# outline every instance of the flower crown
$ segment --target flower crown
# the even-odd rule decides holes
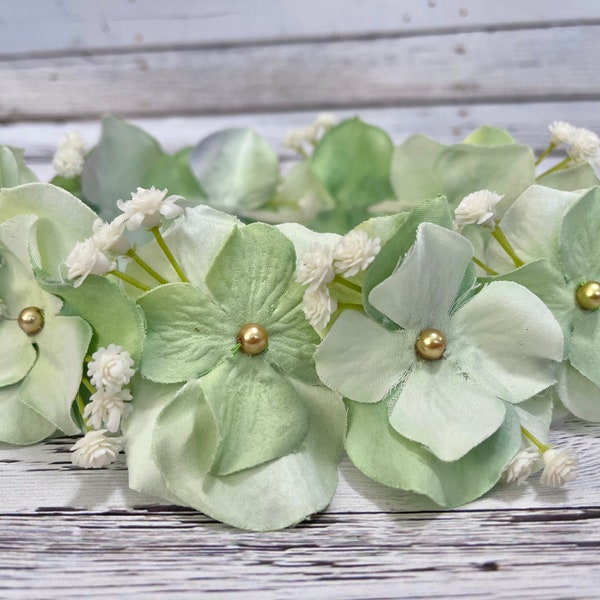
[[[600,140],[593,132],[562,122],[552,123],[548,148],[538,156],[503,131],[485,126],[450,147],[418,135],[395,147],[385,132],[354,118],[338,124],[332,115],[320,115],[313,125],[288,133],[283,144],[296,156],[282,175],[276,152],[251,129],[225,129],[171,156],[146,132],[110,116],[104,119],[100,142],[88,153],[79,134],[67,134],[60,142],[53,163],[58,175],[49,183],[37,182],[18,149],[0,146],[0,442],[32,445],[57,433],[82,436],[72,446],[72,463],[84,468],[106,467],[125,448],[131,488],[197,509],[241,529],[266,530],[289,526],[326,507],[336,490],[338,461],[344,447],[352,463],[376,482],[428,496],[441,506],[456,507],[487,493],[500,479],[519,486],[540,469],[542,485],[561,486],[575,477],[576,460],[570,448],[548,443],[553,408],[566,409],[583,420],[600,421],[600,186]],[[553,163],[554,150],[563,148],[567,155]]]

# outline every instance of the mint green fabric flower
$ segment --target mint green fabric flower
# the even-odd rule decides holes
[[[418,227],[416,242],[392,275],[370,291],[369,303],[399,329],[387,329],[360,312],[350,310],[342,313],[315,354],[318,374],[325,384],[350,399],[347,450],[354,463],[377,481],[425,493],[441,504],[456,504],[472,499],[491,487],[518,448],[520,436],[515,406],[555,383],[554,364],[562,359],[563,339],[559,325],[541,301],[523,287],[506,281],[487,285],[465,302],[472,291],[457,298],[458,292],[476,284],[469,268],[472,253],[470,242],[453,232],[428,222]],[[440,360],[427,360],[417,353],[416,344],[425,330],[434,329],[445,335],[445,350]],[[390,456],[402,457],[406,464],[389,466]],[[454,470],[454,484],[450,477],[441,485],[449,470]],[[480,479],[469,479],[468,475],[477,473]]]
[[[520,197],[506,214],[502,222],[502,228],[518,256],[527,264],[516,270],[494,240],[489,243],[486,258],[488,264],[500,273],[506,273],[500,278],[515,281],[527,287],[544,301],[561,325],[565,336],[565,355],[558,373],[558,382],[553,391],[567,408],[578,417],[592,421],[600,421],[600,311],[583,309],[576,299],[578,287],[587,282],[600,282],[600,238],[597,233],[600,222],[600,188],[579,192],[563,192],[539,186],[533,186]]]
[[[261,224],[241,226],[231,224],[229,236],[208,270],[203,286],[177,282],[157,287],[138,298],[147,320],[147,340],[140,371],[148,381],[140,383],[134,391],[135,408],[125,428],[131,484],[134,488],[172,498],[235,526],[250,529],[274,529],[288,526],[327,506],[336,487],[336,467],[343,442],[344,412],[340,397],[320,385],[312,357],[319,338],[305,320],[301,304],[304,289],[294,281],[296,259],[293,244],[274,227]],[[202,272],[202,236],[189,239],[187,269],[193,269],[192,255],[196,254]],[[258,327],[258,338],[247,338],[248,327]],[[177,257],[183,251],[179,243],[173,250]],[[186,274],[192,282],[196,279],[191,271]]]

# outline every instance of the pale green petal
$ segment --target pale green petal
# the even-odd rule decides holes
[[[260,465],[298,450],[306,436],[310,426],[308,410],[295,390],[286,380],[268,366],[262,356],[252,357],[239,353],[230,360],[224,363],[202,378],[192,388],[189,383],[161,413],[157,420],[154,438],[157,445],[162,446],[181,434],[174,424],[178,422],[178,415],[183,414],[195,421],[194,432],[184,453],[195,466],[216,475],[227,475]]]
[[[525,191],[507,212],[500,223],[502,229],[519,258],[526,263],[539,259],[545,258],[558,267],[559,263],[559,233],[564,215],[582,194],[559,191],[535,185]],[[515,265],[493,237],[489,243],[486,253],[486,263],[498,272],[512,271]]]
[[[470,133],[463,141],[464,144],[468,144],[484,146],[496,146],[516,143],[515,142],[514,138],[507,132],[501,129],[485,125]]]
[[[317,243],[334,247],[342,237],[338,234],[334,233],[322,233],[316,232],[298,223],[283,223],[275,227],[284,234],[287,238],[291,240],[294,245],[295,251],[298,258],[310,251],[311,246]]]
[[[0,413],[2,417],[0,421],[0,441],[11,444],[24,445],[36,443],[48,437],[54,433],[56,427],[38,413],[21,402],[19,398],[19,385],[0,387]]]
[[[0,146],[0,188],[13,187],[19,185],[19,171],[16,159],[8,146]]]
[[[0,320],[0,386],[6,386],[17,382],[23,379],[27,374],[35,362],[37,354],[32,343],[32,339],[23,332],[16,321],[12,320]]]
[[[587,311],[578,308],[575,312],[573,330],[570,341],[568,358],[573,367],[588,379],[590,379],[595,385],[600,386],[600,348],[598,344],[600,337],[600,312],[598,309],[593,311]]]
[[[539,184],[559,190],[571,191],[582,190],[586,190],[594,186],[598,185],[600,181],[589,164],[578,164],[572,167],[556,171],[539,179]]]
[[[561,362],[563,355],[563,335],[559,324],[544,304],[532,293],[514,282],[499,282],[489,284],[454,315],[448,335],[448,345],[446,356],[470,379],[496,396],[510,402],[521,402],[555,383],[555,361]]]
[[[403,378],[415,359],[414,346],[417,334],[403,331],[391,332],[357,311],[347,310],[341,314],[315,353],[315,361],[318,375],[327,386],[343,395],[356,401],[369,403],[378,402]]]
[[[71,416],[71,407],[80,386],[84,359],[92,334],[91,328],[84,320],[77,317],[56,317],[47,320],[43,330],[36,336],[35,341],[38,346],[38,359],[21,385],[20,400],[43,416],[57,428],[69,435],[80,433],[79,427],[75,424]]]
[[[188,414],[182,413],[170,424],[179,435],[170,438],[161,436],[154,442],[154,459],[159,466],[170,490],[185,503],[219,520],[240,528],[252,530],[272,530],[294,525],[308,516],[325,508],[333,495],[337,481],[337,465],[342,447],[345,424],[345,413],[339,397],[321,386],[309,386],[296,382],[291,382],[307,406],[310,416],[311,428],[300,450],[268,463],[227,476],[205,475],[194,457],[182,454],[181,440],[189,438],[194,429]]]
[[[568,361],[565,361],[560,369],[556,389],[560,399],[566,408],[576,416],[587,421],[600,422],[600,388],[574,368]]]
[[[553,408],[553,395],[550,389],[534,397],[513,406],[514,409],[519,419],[520,424],[542,442],[547,444],[548,438],[548,434],[551,424]]]
[[[379,311],[403,328],[412,328],[416,329],[435,328],[443,330],[447,325],[453,304],[471,261],[473,250],[471,244],[460,235],[431,223],[424,223],[419,226],[415,243],[404,259],[399,268],[387,279],[373,289],[369,296],[370,303]]]
[[[213,368],[228,355],[236,344],[236,337],[239,329],[230,323],[231,319],[220,306],[213,302],[190,284],[174,283],[160,286],[141,296],[138,301],[146,316],[147,324],[147,333],[145,347],[141,365],[141,373],[156,382],[167,383],[181,382],[200,376]]]
[[[386,402],[368,405],[347,401],[348,411],[348,430],[346,444],[347,453],[354,464],[369,477],[386,485],[427,495],[439,505],[451,507],[461,505],[477,498],[489,490],[499,479],[502,473],[520,447],[521,439],[518,420],[511,406],[507,406],[506,418],[499,430],[458,461],[446,462],[437,458],[421,445],[406,439],[396,432],[389,423]]]
[[[503,403],[494,395],[467,380],[444,361],[434,362],[420,360],[408,376],[404,385],[394,397],[395,404],[390,412],[390,423],[394,429],[404,437],[422,444],[441,460],[448,461],[456,461],[499,429],[505,417],[505,408]]]
[[[598,223],[600,223],[600,186],[589,191],[574,205],[570,209],[565,216],[560,233],[560,256],[566,278],[577,282],[600,279],[600,235],[598,235]]]
[[[241,211],[260,207],[274,196],[279,180],[279,166],[277,156],[270,144],[251,129],[239,128],[230,128],[215,133],[202,140],[192,151],[190,157],[191,168],[207,196],[207,202],[216,208],[235,213]]]
[[[214,262],[206,278],[206,283],[217,303],[222,306],[229,316],[229,321],[237,330],[247,323],[256,322],[267,328],[272,321],[272,316],[282,295],[291,283],[295,271],[296,259],[293,244],[280,232],[274,227],[259,223],[255,223],[241,228],[235,228]]]

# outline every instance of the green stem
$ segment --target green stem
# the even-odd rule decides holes
[[[91,383],[89,379],[87,377],[83,376],[82,378],[82,382],[83,384],[90,393],[90,394],[94,394],[97,391]]]
[[[109,272],[109,274],[113,275],[118,278],[131,285],[143,291],[148,291],[152,288],[142,283],[130,276],[118,270],[114,270]]]
[[[567,157],[543,173],[536,177],[536,180],[538,180],[545,176],[562,169],[566,167],[572,160],[570,156]]]
[[[495,276],[499,274],[484,263],[474,256],[472,259],[474,263],[490,275]]]
[[[185,275],[167,245],[161,233],[160,234],[159,226],[154,226],[151,230],[158,244],[163,252],[167,258],[182,282],[189,282],[188,278]]]
[[[508,255],[511,259],[517,268],[524,265],[524,262],[518,257],[499,225],[496,225],[492,233],[493,236],[502,248]]]
[[[535,166],[537,166],[556,148],[556,144],[555,144],[551,142],[546,149],[542,152],[538,158],[535,163]]]
[[[151,267],[137,254],[133,248],[125,254],[131,258],[144,270],[158,282],[161,284],[165,284],[169,282],[156,271]]]
[[[530,441],[537,447],[541,454],[542,454],[552,447],[551,445],[546,445],[539,441],[532,433],[528,431],[525,427],[521,426],[521,431],[522,435]]]
[[[337,283],[346,287],[360,294],[362,294],[362,288],[358,285],[351,282],[338,275],[336,275],[332,283]]]
[[[237,343],[231,350],[232,354],[236,354],[241,348],[241,343]]]
[[[92,356],[88,355],[87,354],[84,358],[84,362],[88,363],[93,361],[94,360]]]
[[[78,393],[76,397],[76,401],[78,409],[83,420],[83,416],[85,409],[85,404],[81,394]]]

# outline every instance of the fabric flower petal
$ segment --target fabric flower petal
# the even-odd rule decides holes
[[[35,362],[37,354],[32,343],[32,339],[28,337],[26,333],[22,331],[17,322],[13,320],[0,320],[0,343],[1,347],[0,356],[0,386],[10,385],[23,379],[27,374]]]
[[[567,361],[566,361],[559,367],[558,382],[556,386],[556,391],[561,401],[568,410],[576,416],[581,419],[593,422],[600,422],[600,388],[594,383],[584,376]]]
[[[424,223],[419,226],[415,243],[395,272],[371,291],[369,301],[375,308],[402,327],[419,329],[432,328],[444,329],[473,253],[472,245],[461,236],[451,231],[431,223]]]
[[[576,311],[574,316],[573,331],[570,341],[569,361],[575,369],[598,386],[600,386],[600,352],[598,347],[600,336],[600,310],[588,311],[581,309]]]
[[[393,428],[403,436],[426,446],[435,455],[443,461],[455,461],[459,459],[498,430],[504,420],[506,411],[504,403],[494,396],[462,377],[443,361],[435,363],[420,361],[396,397],[389,400],[395,400],[389,419]]]
[[[540,299],[520,285],[505,281],[491,283],[455,313],[448,335],[447,357],[472,380],[490,393],[510,402],[521,402],[555,383],[555,361],[561,361],[563,354],[563,333],[557,321]]]
[[[401,332],[390,332],[356,310],[347,310],[341,314],[315,353],[315,361],[318,375],[327,386],[345,396],[357,401],[370,403],[377,402],[384,398],[410,368],[414,358],[414,346],[416,334],[412,337]]]

